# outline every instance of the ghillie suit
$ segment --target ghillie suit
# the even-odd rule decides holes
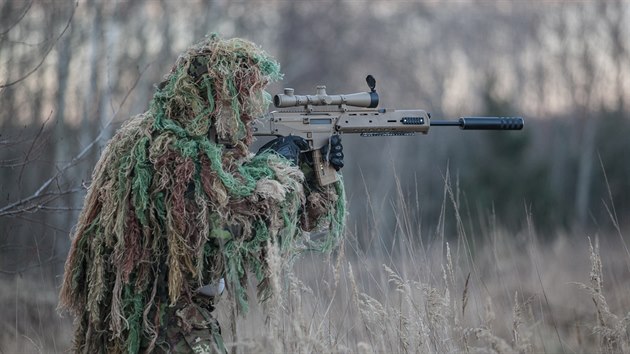
[[[60,296],[60,308],[69,310],[76,318],[75,351],[116,353],[158,350],[174,314],[198,305],[196,289],[225,277],[229,293],[242,311],[247,311],[246,272],[251,271],[259,282],[259,295],[265,295],[270,274],[265,255],[268,244],[276,244],[283,259],[290,259],[303,250],[329,250],[335,245],[342,232],[345,213],[342,183],[325,188],[316,187],[292,162],[270,151],[254,156],[247,150],[253,138],[247,124],[265,112],[269,100],[264,88],[269,81],[279,78],[279,65],[252,43],[238,39],[224,40],[213,35],[186,51],[158,87],[148,111],[127,121],[107,145],[93,172],[92,181],[73,237]],[[316,242],[309,239],[307,230],[328,228],[327,236]]]

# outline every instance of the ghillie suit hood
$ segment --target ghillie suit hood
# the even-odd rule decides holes
[[[127,121],[110,141],[96,165],[67,259],[60,297],[60,308],[68,310],[76,317],[75,350],[83,352],[138,352],[141,348],[152,351],[165,326],[165,311],[168,306],[191,303],[198,287],[226,278],[229,291],[242,311],[247,309],[246,272],[251,271],[259,281],[259,296],[267,290],[269,271],[265,256],[267,244],[276,244],[283,259],[290,259],[304,249],[331,250],[342,233],[345,211],[342,183],[325,188],[315,187],[298,167],[274,153],[265,153],[254,156],[247,150],[252,138],[248,123],[266,111],[268,98],[263,89],[269,81],[279,78],[279,65],[254,44],[240,39],[224,40],[212,35],[184,53],[157,89],[148,111]],[[327,236],[316,242],[309,239],[307,231],[315,228],[328,228]]]

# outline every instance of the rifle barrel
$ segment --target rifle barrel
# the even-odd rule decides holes
[[[521,130],[524,125],[524,119],[521,117],[461,117],[457,120],[431,120],[430,126],[458,126],[462,129],[467,130]]]

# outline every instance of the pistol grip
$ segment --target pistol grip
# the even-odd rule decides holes
[[[317,149],[313,151],[313,165],[317,181],[320,186],[325,186],[333,183],[338,181],[338,176],[336,171],[328,162],[324,161],[323,157],[320,150]]]

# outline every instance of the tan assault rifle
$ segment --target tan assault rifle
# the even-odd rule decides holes
[[[274,105],[282,110],[274,111],[253,122],[253,131],[255,136],[300,136],[308,141],[310,149],[313,153],[313,161],[317,179],[320,185],[327,185],[338,180],[336,171],[321,154],[320,149],[329,143],[329,139],[334,135],[356,133],[366,136],[406,136],[418,133],[428,134],[430,126],[458,126],[462,129],[471,130],[521,130],[525,124],[522,117],[462,117],[457,120],[434,120],[426,111],[418,109],[411,110],[377,109],[379,98],[375,90],[376,82],[370,74],[366,79],[370,92],[336,95],[328,95],[324,86],[318,86],[316,95],[295,95],[293,89],[285,88],[283,94],[279,94],[274,97]]]

